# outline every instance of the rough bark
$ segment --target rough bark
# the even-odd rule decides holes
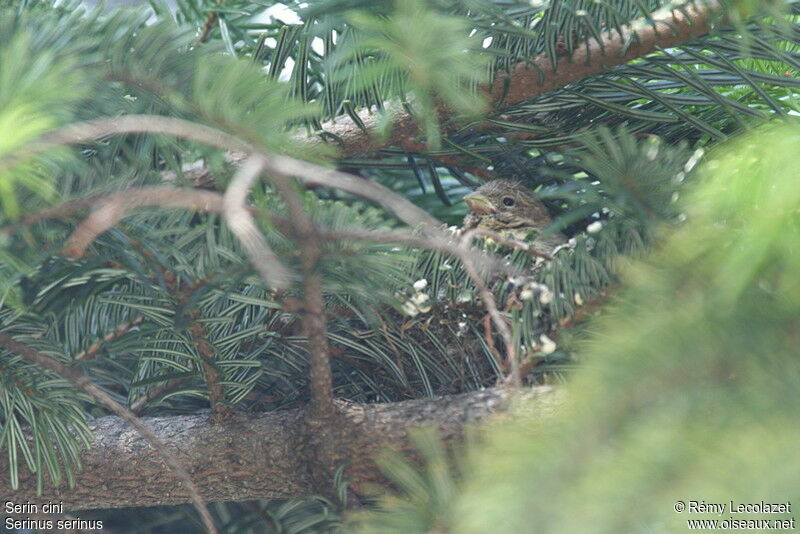
[[[371,459],[387,445],[406,452],[414,451],[407,434],[414,427],[437,426],[446,443],[461,437],[466,425],[484,420],[489,415],[507,409],[511,392],[505,389],[495,389],[444,397],[412,400],[397,403],[360,405],[337,401],[337,414],[330,424],[307,425],[304,411],[296,410],[240,415],[218,424],[211,424],[208,415],[143,418],[145,423],[188,468],[203,497],[209,501],[235,501],[295,497],[316,493],[329,493],[330,489],[314,483],[312,475],[314,460],[300,451],[318,450],[320,445],[340,463],[348,461],[347,476],[352,479],[355,492],[366,483],[381,481]],[[157,452],[134,430],[118,417],[109,416],[93,420],[90,425],[96,437],[91,448],[82,454],[83,470],[78,474],[76,488],[45,486],[43,495],[36,496],[34,476],[22,468],[20,489],[9,488],[7,458],[0,462],[0,495],[4,501],[40,503],[63,501],[66,510],[178,504],[189,502],[189,496]],[[529,390],[526,395],[534,397],[534,406],[546,414],[561,402],[562,395],[556,388],[545,386]]]

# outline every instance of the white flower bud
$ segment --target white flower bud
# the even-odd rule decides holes
[[[554,352],[557,347],[556,343],[545,334],[541,334],[539,338],[541,344],[540,351],[545,354],[550,354]]]
[[[414,282],[413,285],[414,290],[419,291],[423,290],[424,289],[428,286],[428,281],[425,279],[421,279]]]
[[[654,161],[658,155],[659,149],[659,142],[652,142],[648,147],[645,156],[648,161]]]
[[[586,227],[586,231],[591,234],[596,233],[597,233],[602,229],[603,225],[601,221],[594,221]]]
[[[458,323],[458,330],[456,334],[457,337],[461,337],[466,333],[467,329],[467,323],[464,321],[462,321]]]
[[[540,303],[547,305],[551,303],[553,299],[553,294],[547,286],[541,285],[539,286],[540,292],[539,299]]]
[[[584,302],[581,295],[580,294],[576,292],[574,295],[574,301],[578,306],[582,306],[584,303]]]
[[[419,314],[419,310],[414,303],[410,301],[405,301],[401,308],[404,314],[411,317],[414,317]]]

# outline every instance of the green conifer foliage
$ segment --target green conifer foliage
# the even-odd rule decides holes
[[[768,128],[720,146],[702,167],[700,182],[683,203],[689,220],[649,260],[628,266],[624,277],[630,287],[592,328],[593,336],[581,352],[586,365],[567,389],[568,402],[558,419],[534,420],[525,417],[492,431],[487,444],[474,451],[473,470],[465,478],[465,490],[454,513],[457,532],[672,532],[686,530],[686,519],[787,519],[793,514],[705,515],[688,510],[690,500],[718,503],[784,502],[798,499],[800,467],[797,456],[800,373],[798,329],[800,325],[800,186],[795,155],[800,147],[800,130],[796,123],[780,128]],[[679,500],[688,506],[682,514],[673,509]]]
[[[800,24],[798,2],[679,2],[663,0],[414,0],[285,0],[293,20],[259,18],[273,0],[182,0],[117,11],[85,10],[77,0],[0,0],[0,335],[81,372],[96,386],[141,415],[203,414],[212,403],[207,368],[215,367],[218,403],[242,415],[305,405],[309,397],[309,344],[300,327],[303,258],[288,226],[286,203],[263,175],[246,198],[265,241],[292,274],[281,292],[263,281],[224,216],[151,207],[133,210],[93,240],[81,258],[65,258],[63,247],[102,196],[147,187],[196,187],[224,191],[242,165],[241,153],[142,128],[119,135],[99,135],[70,146],[52,137],[69,125],[120,121],[132,115],[179,121],[244,146],[341,169],[367,184],[382,184],[448,225],[459,224],[467,209],[459,199],[486,178],[517,179],[537,193],[553,217],[548,232],[562,232],[571,240],[547,262],[493,243],[480,246],[501,259],[500,269],[480,273],[508,322],[529,383],[570,382],[570,402],[561,419],[501,426],[457,471],[430,433],[419,438],[427,462],[422,472],[389,455],[382,463],[413,498],[393,500],[415,523],[392,516],[393,531],[519,532],[534,524],[544,532],[674,530],[677,499],[771,499],[797,490],[796,434],[798,295],[797,128],[764,128],[772,120],[800,113]],[[403,243],[353,240],[323,240],[319,263],[335,396],[354,402],[385,402],[473,391],[504,379],[503,340],[486,322],[486,305],[463,265],[449,254]],[[110,413],[53,373],[22,359],[8,344],[0,350],[0,459],[9,469],[12,488],[27,469],[39,484],[71,485],[89,438],[87,420]],[[609,68],[512,103],[503,100],[518,65],[535,65],[530,87],[578,65],[571,55],[591,48],[599,62],[598,39],[631,27],[647,32],[654,12],[680,14],[709,7],[711,32],[645,53],[628,62],[605,56]],[[341,469],[333,483],[339,498],[242,505],[215,503],[212,512],[233,531],[310,533],[335,530],[349,496]],[[298,195],[303,208],[325,232],[412,231],[390,210],[334,188],[319,187]],[[617,304],[587,332],[561,328],[610,293],[622,287]],[[181,509],[169,525],[176,532],[195,527],[191,512]],[[173,509],[156,511],[141,532],[154,532]],[[388,523],[370,518],[364,524],[389,533]],[[342,125],[347,123],[360,143],[346,141]],[[408,137],[390,145],[392,127]],[[751,128],[757,133],[721,144]]]

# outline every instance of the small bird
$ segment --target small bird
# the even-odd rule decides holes
[[[463,197],[471,211],[464,217],[463,226],[465,230],[475,228],[489,230],[510,238],[528,242],[536,249],[550,253],[559,245],[566,242],[566,237],[559,233],[549,233],[542,236],[541,231],[550,224],[551,220],[546,208],[535,196],[533,192],[519,182],[502,179],[497,179],[486,183],[473,192]]]

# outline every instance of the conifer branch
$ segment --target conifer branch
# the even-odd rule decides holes
[[[78,354],[73,358],[76,360],[91,360],[100,350],[103,347],[104,343],[108,343],[118,339],[127,333],[131,328],[139,325],[144,321],[144,317],[140,315],[130,321],[122,324],[118,325],[116,329],[103,336],[102,341],[97,341],[93,343],[86,349]]]
[[[265,413],[256,413],[211,425],[206,415],[147,417],[143,419],[147,426],[188,464],[193,466],[193,478],[199,486],[201,495],[210,502],[300,497],[328,491],[331,480],[315,482],[309,474],[309,465],[317,460],[299,443],[305,426],[303,409],[289,409]],[[343,416],[342,432],[328,436],[340,462],[349,462],[345,472],[357,492],[383,480],[374,463],[374,456],[388,447],[412,454],[416,452],[409,435],[410,430],[421,427],[437,427],[444,443],[457,443],[470,427],[508,408],[511,398],[532,398],[543,416],[551,414],[565,402],[564,390],[549,385],[513,391],[506,388],[493,388],[455,395],[381,404],[360,404],[337,402],[337,409]],[[83,469],[77,473],[75,488],[45,486],[42,496],[36,496],[35,475],[20,472],[20,489],[9,487],[8,462],[0,463],[0,495],[11,501],[63,501],[67,508],[115,508],[133,506],[173,505],[189,502],[189,496],[176,482],[175,474],[163,468],[163,462],[152,454],[143,437],[125,431],[126,422],[113,415],[88,421],[94,440],[90,449],[81,453]]]
[[[334,413],[333,396],[333,383],[328,342],[327,321],[323,291],[323,280],[318,265],[323,253],[321,247],[321,238],[291,181],[293,176],[302,176],[309,172],[286,174],[274,171],[268,176],[285,204],[290,223],[289,234],[299,248],[302,274],[303,296],[301,313],[303,330],[308,341],[310,360],[310,378],[311,412],[316,417],[329,417]],[[252,155],[248,161],[253,161],[262,168],[266,165],[262,156]]]
[[[161,439],[134,414],[89,380],[89,378],[76,368],[67,366],[21,342],[15,340],[6,334],[0,333],[0,347],[18,355],[26,361],[47,369],[70,382],[74,386],[87,394],[121,418],[130,425],[160,454],[164,461],[183,484],[188,492],[190,500],[194,505],[201,517],[206,530],[211,534],[216,534],[217,530],[203,498],[188,472],[177,458],[167,447]]]
[[[146,405],[151,401],[182,386],[182,385],[188,381],[187,377],[164,382],[149,388],[147,391],[131,404],[130,409],[135,415],[140,416]]]
[[[713,29],[716,17],[722,12],[722,5],[716,0],[706,0],[684,5],[680,11],[657,10],[647,19],[638,19],[632,22],[619,33],[611,29],[604,32],[601,39],[575,51],[571,57],[563,57],[554,65],[546,53],[519,63],[508,72],[497,76],[491,86],[481,88],[482,93],[496,111],[560,88],[578,80],[601,73],[615,66],[621,65],[662,48],[668,48],[708,33]],[[363,125],[359,125],[346,115],[324,123],[322,129],[341,141],[341,158],[348,158],[372,152],[388,146],[425,146],[418,138],[421,134],[416,120],[404,110],[394,116],[390,136],[382,139],[377,134],[380,117],[369,110],[362,110],[358,114]],[[454,133],[461,125],[448,120],[452,118],[449,110],[441,108],[439,121],[444,125],[445,133]],[[473,127],[492,127],[481,124]]]
[[[88,247],[99,235],[113,227],[133,209],[143,207],[157,207],[186,209],[202,212],[219,211],[220,195],[211,191],[194,190],[189,194],[185,191],[173,188],[151,187],[128,190],[93,199],[92,203],[98,206],[75,230],[67,240],[62,251],[64,255],[74,258],[82,257]],[[48,212],[33,219],[44,216],[51,218],[66,215],[69,210],[76,211],[87,206],[88,202],[77,201]]]
[[[240,154],[260,153],[265,171],[297,177],[308,185],[334,188],[376,202],[410,226],[432,228],[439,226],[440,222],[405,198],[374,182],[346,173],[289,157],[265,152],[223,131],[201,124],[177,118],[157,115],[125,115],[117,117],[97,119],[73,124],[42,136],[38,143],[27,146],[24,157],[28,160],[45,151],[58,146],[89,143],[116,135],[143,133],[170,135]]]
[[[250,189],[263,170],[263,162],[254,158],[249,158],[236,173],[225,192],[223,199],[223,213],[226,223],[243,245],[249,256],[252,264],[266,283],[280,289],[288,287],[291,279],[288,270],[284,267],[271,249],[258,227],[253,217],[246,208],[246,202]]]

